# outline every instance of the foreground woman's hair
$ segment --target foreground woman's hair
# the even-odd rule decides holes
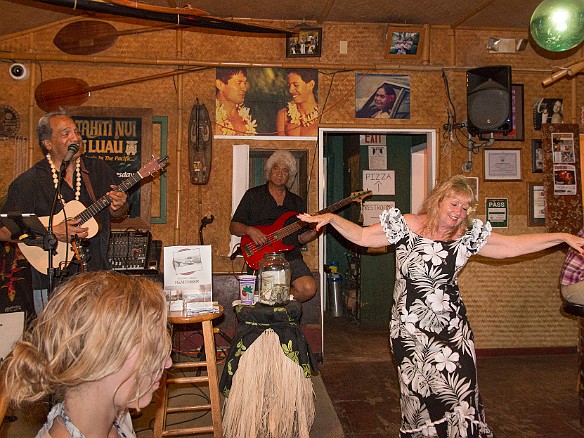
[[[166,325],[167,314],[165,298],[161,286],[148,279],[107,272],[90,272],[75,276],[60,287],[50,299],[47,306],[35,322],[31,331],[14,347],[13,354],[3,364],[4,385],[10,399],[16,405],[41,400],[49,394],[55,395],[56,401],[62,401],[66,392],[83,383],[97,381],[120,370],[131,353],[135,351],[138,355],[131,394],[134,395],[126,403],[140,398],[142,391],[150,387],[155,375],[170,352],[170,340]]]

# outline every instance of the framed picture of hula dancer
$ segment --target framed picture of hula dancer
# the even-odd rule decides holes
[[[214,129],[215,136],[246,136],[265,137],[301,137],[316,138],[318,134],[319,117],[318,98],[318,70],[302,68],[263,68],[221,67],[216,69],[216,111]]]
[[[312,28],[304,27],[299,29],[297,34],[287,36],[286,41],[286,57],[291,58],[314,57],[321,57],[322,37],[322,28]]]

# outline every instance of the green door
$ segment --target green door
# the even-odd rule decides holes
[[[358,320],[361,328],[373,330],[387,329],[389,322],[395,276],[395,255],[392,247],[388,246],[386,251],[378,251],[357,247],[341,237],[333,230],[329,229],[325,240],[327,259],[325,263],[338,260],[340,273],[345,273],[348,265],[346,254],[352,250],[360,254],[360,280]],[[362,190],[362,170],[368,170],[368,146],[359,144],[359,134],[329,134],[326,139],[324,153],[327,160],[327,206],[347,196],[352,192]],[[386,135],[387,151],[387,169],[395,171],[395,195],[378,195],[368,198],[369,201],[381,201],[392,200],[403,213],[410,213],[411,185],[411,153],[413,147],[426,141],[426,135]],[[360,209],[357,203],[339,213],[351,221],[359,222]]]

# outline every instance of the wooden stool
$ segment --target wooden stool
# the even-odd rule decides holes
[[[579,339],[578,343],[579,361],[579,374],[577,388],[578,386],[579,400],[580,426],[584,427],[584,305],[582,305],[566,301],[564,301],[561,307],[561,311],[567,314],[575,316],[579,318]]]
[[[187,316],[180,312],[169,312],[168,320],[172,327],[177,324],[188,324],[201,323],[202,325],[205,355],[206,361],[176,363],[168,370],[164,372],[160,385],[160,390],[154,425],[154,437],[178,436],[213,433],[215,438],[221,438],[223,434],[220,406],[220,402],[213,327],[212,321],[223,314],[223,307],[219,305],[219,313],[211,313],[192,316]],[[168,385],[177,384],[201,383],[206,381],[209,386],[210,404],[175,407],[168,407]],[[166,429],[166,422],[167,414],[179,412],[196,412],[210,410],[212,417],[212,425],[179,429]],[[174,370],[189,370],[196,369],[206,367],[207,376],[183,377],[169,377],[168,373]]]

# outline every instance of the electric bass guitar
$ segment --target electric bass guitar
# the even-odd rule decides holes
[[[251,269],[257,270],[259,266],[259,262],[263,259],[264,254],[270,252],[288,251],[293,249],[294,245],[285,245],[281,240],[289,235],[309,225],[307,222],[297,221],[285,226],[284,225],[287,221],[299,213],[291,211],[283,214],[272,225],[254,226],[265,234],[268,239],[266,244],[256,245],[248,235],[242,236],[240,244],[244,260]],[[358,192],[354,192],[348,197],[314,214],[317,215],[335,211],[352,202],[360,202],[367,197],[372,195],[372,191],[362,191]]]
[[[106,195],[104,195],[90,206],[86,208],[81,202],[74,200],[67,202],[64,206],[65,213],[70,220],[75,219],[80,219],[77,226],[85,225],[88,229],[88,238],[95,236],[99,230],[99,226],[94,216],[105,208],[110,205],[111,199]],[[168,157],[161,158],[152,158],[149,162],[144,165],[134,174],[112,190],[121,192],[125,192],[139,182],[139,181],[163,168],[166,164]],[[35,245],[31,246],[24,243],[17,243],[20,249],[27,260],[36,270],[42,273],[46,273],[48,268],[48,257],[46,251],[40,246]],[[62,262],[69,263],[75,251],[69,251],[66,242],[58,241],[53,257],[53,266],[59,266]],[[39,217],[40,222],[47,228],[50,217],[46,216],[44,217]],[[54,218],[58,217],[59,213],[55,213]]]

